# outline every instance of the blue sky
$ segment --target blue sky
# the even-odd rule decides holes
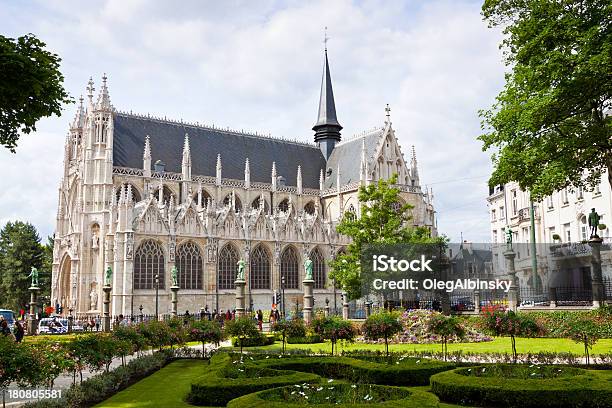
[[[480,15],[480,3],[471,1],[315,1],[311,2],[247,1],[192,1],[170,2],[137,0],[84,2],[72,1],[0,1],[1,34],[12,37],[32,32],[46,42],[49,48],[61,56],[66,88],[75,99],[85,91],[86,82],[92,75],[98,89],[103,72],[107,72],[112,104],[119,109],[260,132],[312,142],[316,116],[323,54],[323,28],[328,26],[330,65],[339,120],[344,127],[343,137],[350,137],[366,129],[383,125],[385,104],[390,103],[392,123],[406,155],[415,144],[422,182],[433,187],[440,231],[456,242],[461,235],[475,242],[489,241],[486,180],[491,170],[489,154],[482,152],[476,137],[480,132],[477,111],[490,105],[503,85],[504,67],[499,49],[500,33],[487,28]],[[36,134],[24,136],[15,155],[0,150],[0,161],[7,177],[0,178],[0,224],[17,219],[32,222],[45,237],[53,232],[57,205],[57,190],[61,175],[64,137],[76,109],[69,105],[62,116],[41,120]]]

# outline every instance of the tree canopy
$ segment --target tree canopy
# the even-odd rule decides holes
[[[336,228],[338,232],[351,238],[351,242],[344,253],[340,253],[331,263],[331,278],[348,293],[349,298],[354,299],[361,297],[360,259],[362,247],[367,244],[427,243],[441,242],[445,239],[438,237],[432,237],[429,228],[413,226],[411,222],[412,218],[410,211],[413,206],[401,202],[399,189],[393,187],[397,179],[396,174],[388,180],[382,180],[367,186],[360,187],[358,197],[361,204],[361,216],[345,216]]]
[[[482,9],[483,18],[492,27],[503,28],[504,39],[500,46],[504,52],[504,60],[510,71],[505,76],[505,86],[490,109],[480,111],[484,133],[479,138],[483,143],[483,150],[493,149],[494,171],[489,181],[490,187],[516,180],[522,189],[529,190],[535,200],[539,200],[565,187],[592,189],[599,181],[603,171],[608,170],[608,180],[612,186],[612,120],[610,113],[612,100],[612,3],[606,0],[485,0]]]
[[[32,33],[15,39],[0,35],[0,144],[14,153],[21,133],[28,134],[36,130],[36,124],[41,118],[53,115],[60,115],[62,104],[72,102],[63,86],[64,79],[59,69],[61,58],[45,49],[46,44],[38,39]]]

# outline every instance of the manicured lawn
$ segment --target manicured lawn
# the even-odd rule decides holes
[[[122,391],[105,401],[97,405],[97,407],[171,407],[175,408],[186,407],[194,407],[183,400],[188,393],[191,387],[191,383],[198,377],[202,375],[208,370],[209,366],[205,361],[195,360],[179,360],[169,364],[157,372]]]
[[[584,350],[582,345],[568,339],[546,338],[518,338],[516,344],[518,353],[557,352],[570,352],[577,355],[582,355]],[[510,338],[500,337],[489,342],[473,343],[448,343],[448,353],[460,350],[464,352],[481,353],[511,353],[511,343]],[[441,351],[441,346],[437,344],[393,344],[389,346],[390,351],[399,352],[422,351]],[[331,350],[331,346],[328,342],[316,344],[287,344],[287,349],[306,349],[316,352],[321,351],[328,354]],[[346,350],[356,350],[363,349],[384,351],[384,344],[347,343],[339,346],[339,351]],[[600,339],[593,348],[592,353],[599,354],[612,353],[612,339]],[[258,348],[263,349],[274,349],[281,348],[281,343],[277,342],[272,345]]]

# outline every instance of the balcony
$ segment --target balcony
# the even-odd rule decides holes
[[[525,207],[527,208],[523,208],[518,211],[518,221],[519,223],[530,220],[530,207]],[[538,208],[534,206],[534,210],[535,220],[539,219],[539,217]]]

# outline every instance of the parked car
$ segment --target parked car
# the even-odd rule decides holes
[[[0,317],[1,315],[4,320],[6,320],[10,329],[13,330],[13,329],[15,322],[15,314],[13,311],[6,309],[0,309]]]
[[[67,319],[53,318],[44,318],[40,320],[38,328],[38,334],[64,334],[68,332],[68,324]]]

